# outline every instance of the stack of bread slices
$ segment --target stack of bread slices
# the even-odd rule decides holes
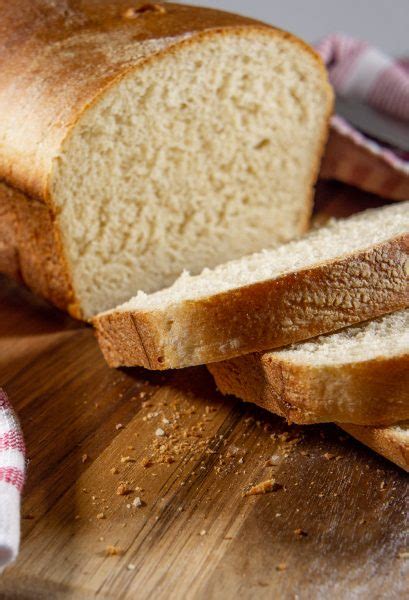
[[[153,369],[177,368],[206,363],[221,392],[255,403],[284,417],[290,422],[303,423],[335,422],[348,431],[404,468],[409,468],[409,408],[409,201],[360,212],[346,219],[336,220],[294,241],[204,271],[198,276],[182,275],[171,287],[150,295],[141,292],[125,304],[97,316],[94,320],[101,348],[110,366],[139,365]]]
[[[334,421],[407,469],[409,443],[404,421],[409,418],[408,332],[409,204],[404,201],[334,222],[307,234],[311,215],[313,190],[325,144],[334,97],[322,62],[311,48],[290,34],[258,22],[224,12],[172,3],[89,0],[67,4],[43,0],[16,0],[3,6],[0,42],[0,272],[16,278],[75,317],[93,321],[103,353],[109,364],[164,369],[207,364],[221,391],[264,406],[297,423]]]

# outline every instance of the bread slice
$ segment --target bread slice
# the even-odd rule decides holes
[[[225,261],[298,236],[308,228],[312,202],[312,192],[326,138],[333,96],[322,61],[310,47],[286,32],[243,17],[210,9],[175,4],[95,0],[68,3],[45,0],[17,0],[2,3],[0,37],[0,212],[15,229],[11,236],[8,226],[0,227],[0,271],[20,276],[32,288],[78,317],[87,318],[127,300],[140,289],[151,292],[172,284],[185,267],[194,273]]]
[[[375,451],[401,467],[409,473],[409,420],[392,426],[379,428],[366,427],[348,424],[343,424],[342,428],[351,435]]]
[[[365,425],[385,425],[409,419],[409,310],[406,309],[333,333],[275,351],[252,354],[208,366],[222,394],[232,394],[246,401],[253,402],[284,417],[290,422],[302,424],[325,422],[351,423]]]
[[[394,200],[402,200],[406,201],[409,197],[409,170],[407,166],[407,161],[402,161],[391,160],[390,156],[397,157],[393,154],[388,155],[379,150],[379,146],[371,141],[364,138],[360,141],[361,135],[353,135],[344,127],[338,118],[333,117],[329,137],[321,166],[320,178],[337,180],[387,199]]]
[[[171,287],[151,295],[142,293],[116,309],[100,315],[93,320],[102,350],[110,365],[140,365],[153,369],[175,368],[218,361],[253,352],[289,344],[407,307],[409,303],[409,201],[367,211],[331,224],[300,239],[267,251],[221,265],[213,270],[206,269],[201,275],[193,277],[185,274]]]

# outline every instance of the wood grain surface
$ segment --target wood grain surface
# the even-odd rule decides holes
[[[70,319],[5,279],[0,279],[0,383],[6,390],[21,419],[30,460],[23,504],[22,543],[19,560],[0,577],[0,598],[110,598],[200,599],[273,598],[310,599],[401,598],[408,594],[409,561],[401,555],[408,550],[408,478],[403,472],[351,439],[334,426],[288,427],[281,419],[249,405],[219,396],[205,367],[158,374],[137,369],[111,370],[104,363],[91,329]],[[272,479],[279,485],[277,490],[263,495],[244,495],[253,484]],[[121,483],[131,491],[126,495],[117,495]],[[142,506],[134,506],[135,498],[141,498]]]

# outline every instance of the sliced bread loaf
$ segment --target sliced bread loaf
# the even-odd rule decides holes
[[[124,302],[141,289],[150,292],[170,285],[186,267],[193,272],[295,237],[308,228],[313,188],[327,134],[327,124],[332,105],[332,94],[322,62],[311,48],[286,32],[243,17],[214,10],[168,3],[92,0],[52,2],[48,0],[15,0],[1,4],[0,56],[0,214],[7,215],[0,230],[0,271],[19,275],[31,287],[76,316],[85,318]],[[9,233],[6,220],[16,226],[13,236]]]
[[[372,449],[409,472],[409,420],[392,426],[379,428],[358,426],[359,425],[343,424],[342,428],[354,437]]]
[[[328,332],[409,306],[409,201],[367,211],[346,219],[335,222],[298,240],[267,251],[221,265],[213,270],[206,269],[200,276],[184,275],[169,288],[150,295],[142,293],[116,309],[97,316],[93,321],[96,327],[100,345],[110,366],[141,365],[153,369],[162,369],[214,362],[252,352],[281,346]]]
[[[402,310],[362,324],[275,351],[252,354],[208,366],[220,391],[225,394],[232,394],[246,401],[253,402],[284,417],[290,422],[302,424],[331,421],[367,425],[385,425],[409,419],[409,310]]]

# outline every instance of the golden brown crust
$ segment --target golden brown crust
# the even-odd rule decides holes
[[[70,280],[58,238],[58,230],[54,223],[52,213],[43,203],[31,199],[22,193],[5,184],[0,182],[0,271],[18,280],[22,281],[36,293],[48,299],[57,306],[70,312],[75,312],[75,302]]]
[[[127,73],[140,67],[145,60],[170,50],[175,44],[185,43],[203,33],[222,33],[233,30],[241,31],[250,29],[293,39],[302,50],[318,58],[310,47],[288,34],[261,23],[241,16],[205,8],[166,3],[163,11],[146,10],[139,14],[135,10],[135,18],[128,16],[129,0],[110,2],[103,0],[62,0],[51,5],[47,0],[16,0],[2,3],[0,38],[0,65],[1,75],[0,98],[0,134],[2,141],[0,149],[0,178],[31,195],[45,201],[50,201],[50,176],[53,161],[58,155],[63,141],[82,113],[97,97]],[[131,6],[136,9],[146,3],[138,2]],[[323,66],[323,81],[326,76]]]
[[[375,451],[402,468],[409,473],[409,447],[408,436],[404,436],[398,432],[395,427],[384,427],[380,428],[366,427],[349,424],[342,424],[340,427],[354,437]]]
[[[176,368],[219,361],[250,353],[286,345],[407,307],[409,302],[409,286],[407,273],[409,256],[409,235],[405,234],[368,249],[306,269],[284,275],[274,280],[266,281],[196,300],[177,303],[162,310],[121,312],[117,311],[100,315],[93,319],[102,351],[111,366],[128,366],[139,365],[153,369]]]
[[[11,196],[12,192],[11,188],[0,183],[0,272],[21,282],[18,252],[17,229],[16,217],[14,207],[14,203]]]
[[[409,196],[409,174],[396,169],[379,156],[359,145],[342,133],[331,128],[330,133],[321,167],[320,177],[324,179],[335,179],[364,190],[392,200],[407,200]]]
[[[409,354],[405,355],[339,365],[307,365],[297,364],[280,357],[280,353],[257,353],[218,363],[210,364],[208,368],[214,377],[218,388],[224,394],[232,394],[246,401],[254,403],[285,418],[291,423],[305,424],[336,421],[364,425],[386,425],[409,419]]]

